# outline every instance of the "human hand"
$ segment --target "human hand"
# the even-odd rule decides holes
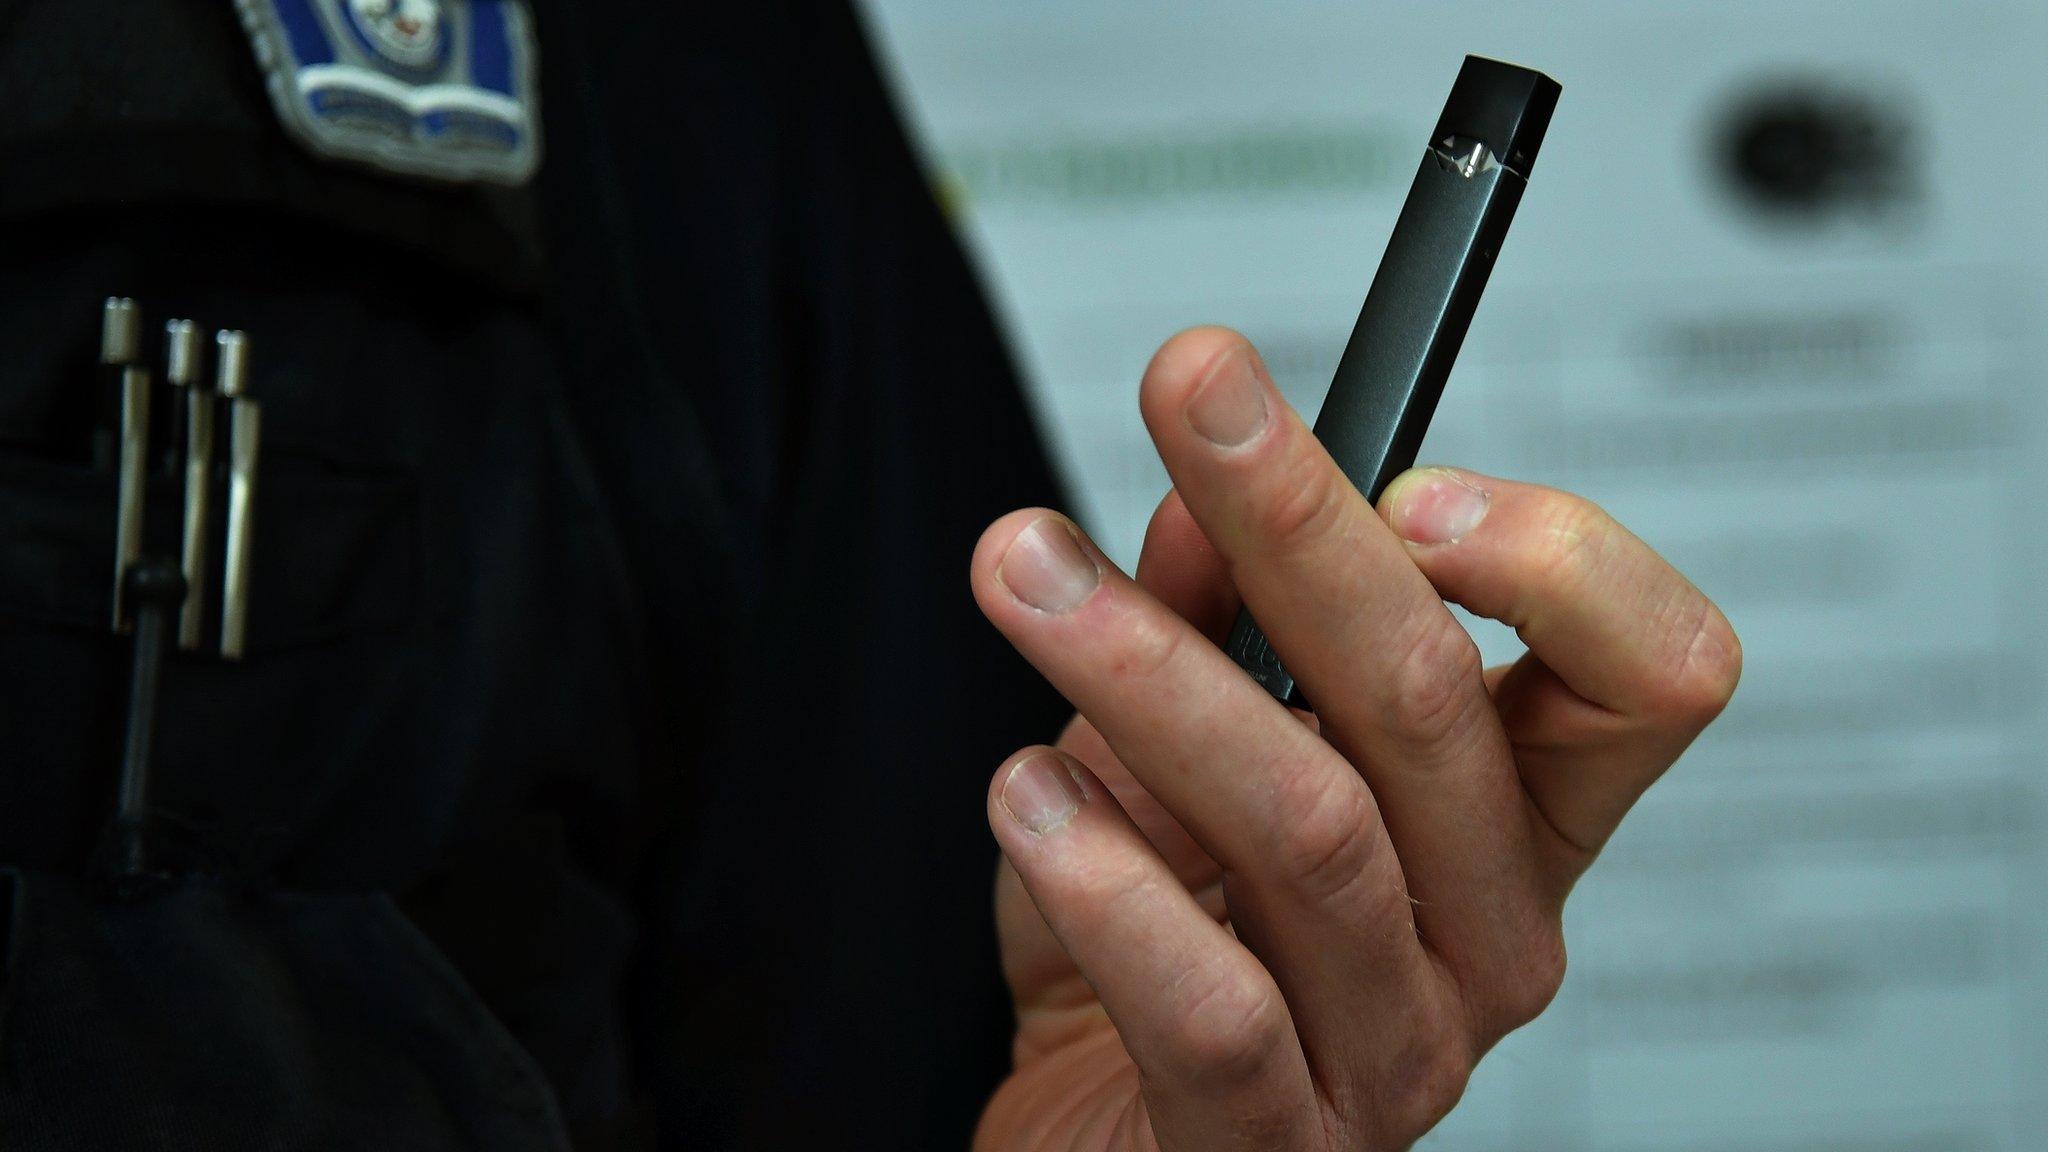
[[[1452,1108],[1482,1053],[1548,1005],[1564,975],[1564,898],[1633,803],[1725,705],[1740,673],[1740,645],[1720,611],[1650,549],[1585,500],[1547,489],[1436,468],[1405,473],[1373,509],[1279,396],[1250,345],[1229,331],[1198,328],[1167,343],[1147,370],[1140,400],[1146,422],[1175,486],[1151,521],[1135,581],[1120,573],[1067,519],[1040,509],[1009,514],[986,531],[972,560],[972,589],[985,614],[1079,711],[1057,746],[1020,750],[994,776],[987,813],[1006,858],[997,876],[999,933],[1018,1016],[1014,1070],[986,1109],[975,1147],[994,1150],[1398,1149],[1410,1145]],[[1242,595],[1318,711],[1307,717],[1282,707],[1218,650]],[[1530,651],[1511,666],[1487,670],[1445,600],[1514,626]]]

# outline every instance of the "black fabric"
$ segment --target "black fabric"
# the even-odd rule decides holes
[[[130,1080],[149,1085],[149,1092],[53,1092],[31,1083],[0,1094],[0,1133],[10,1148],[247,1147],[247,1132],[264,1132],[265,1146],[380,1152],[488,1147],[506,1152],[544,1152],[566,1146],[560,1117],[534,1063],[386,896],[368,893],[292,895],[191,883],[147,901],[110,903],[70,880],[0,872],[11,905],[7,1032],[9,1070],[18,1078],[103,1086]]]
[[[257,62],[235,19],[222,19],[217,0],[0,0],[0,200],[0,218],[31,218],[50,211],[148,201],[246,205],[252,209],[289,212],[310,223],[385,239],[486,278],[501,289],[534,290],[540,275],[540,254],[530,193],[487,186],[399,184],[357,170],[325,164],[286,143],[262,92]]]
[[[1049,735],[1062,707],[975,614],[963,578],[974,535],[995,514],[1057,496],[999,339],[901,135],[851,12],[842,5],[663,6],[627,18],[558,0],[537,3],[547,153],[528,228],[467,193],[312,164],[277,130],[246,60],[193,79],[240,109],[180,118],[176,143],[206,136],[247,171],[303,174],[222,189],[122,174],[105,160],[167,146],[162,123],[95,97],[76,140],[43,112],[66,87],[34,60],[115,50],[42,4],[0,0],[0,30],[37,29],[36,49],[0,37],[0,348],[0,865],[12,866],[0,1004],[0,1149],[303,1147],[490,1147],[549,1146],[552,1114],[579,1148],[960,1147],[1003,1064],[1009,1026],[989,923],[991,847],[980,813],[987,773],[1014,745]],[[179,881],[133,905],[109,902],[80,881],[110,809],[127,648],[103,628],[112,538],[112,478],[87,464],[78,394],[89,386],[97,299],[112,293],[251,334],[266,431],[249,662],[178,658],[166,677],[152,832]],[[187,43],[239,44],[229,3],[167,0]],[[451,217],[535,254],[499,266],[417,224]],[[99,62],[95,75],[176,83],[175,68]]]

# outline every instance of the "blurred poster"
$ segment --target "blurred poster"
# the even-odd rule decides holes
[[[1423,457],[1574,489],[1604,503],[1724,605],[1746,642],[1747,674],[1732,710],[1640,808],[1573,900],[1571,973],[1554,1010],[1488,1058],[1461,1109],[1425,1148],[1530,1152],[2038,1152],[2048,1146],[2048,834],[2042,810],[2048,513],[2043,508],[2043,255],[2048,255],[2047,6],[2014,3],[1426,4],[873,0],[871,14],[938,182],[977,253],[1090,529],[1128,566],[1166,480],[1137,419],[1135,385],[1153,347],[1182,326],[1225,322],[1255,338],[1290,397],[1311,413],[1327,383],[1442,101],[1467,51],[1547,70],[1565,95]],[[1474,623],[1491,661],[1517,654],[1511,633]]]

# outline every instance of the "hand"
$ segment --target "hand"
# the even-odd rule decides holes
[[[1014,1071],[987,1108],[975,1144],[985,1150],[1404,1149],[1452,1108],[1480,1055],[1547,1005],[1563,978],[1562,901],[1630,806],[1727,702],[1740,670],[1739,644],[1720,611],[1649,549],[1588,502],[1551,490],[1435,468],[1404,474],[1374,511],[1279,396],[1252,347],[1231,332],[1203,328],[1170,340],[1146,371],[1140,406],[1175,486],[1151,522],[1135,582],[1122,574],[1066,519],[1041,509],[1009,514],[986,531],[972,562],[973,591],[986,615],[1080,712],[1056,746],[1019,751],[994,776],[987,813],[1006,858],[998,877],[998,929],[1019,1018]],[[1242,595],[1318,711],[1310,718],[1282,707],[1217,649]],[[1530,651],[1512,666],[1487,671],[1444,600],[1515,626]]]

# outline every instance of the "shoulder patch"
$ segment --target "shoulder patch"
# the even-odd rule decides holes
[[[538,168],[540,153],[536,51],[529,14],[521,0],[235,0],[273,104],[288,133],[319,157],[367,164],[393,174],[461,182],[526,183]]]

